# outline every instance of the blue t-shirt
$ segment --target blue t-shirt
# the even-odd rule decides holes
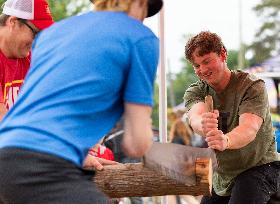
[[[18,147],[51,154],[61,157],[81,166],[89,148],[97,143],[99,139],[111,129],[120,118],[124,110],[124,102],[140,104],[152,106],[153,87],[159,55],[159,43],[157,38],[150,29],[145,26],[139,21],[122,12],[90,12],[85,14],[69,18],[54,25],[40,34],[34,43],[33,47],[31,67],[28,73],[17,102],[8,113],[0,125],[0,147]]]

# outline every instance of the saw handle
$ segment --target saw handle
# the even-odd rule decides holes
[[[213,99],[211,95],[207,95],[205,98],[205,103],[207,108],[207,112],[213,112],[214,111],[213,104]]]

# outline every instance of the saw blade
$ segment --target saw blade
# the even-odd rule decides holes
[[[214,151],[210,149],[206,148],[200,148],[182,145],[171,143],[162,143],[154,142],[152,146],[149,151],[145,154],[144,159],[144,166],[160,173],[185,185],[191,186],[196,185],[196,181],[195,164],[197,158],[212,158],[213,167],[217,166],[216,165],[216,159]]]

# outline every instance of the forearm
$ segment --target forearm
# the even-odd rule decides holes
[[[151,117],[150,119],[152,109],[150,107],[133,104],[126,104],[125,117],[124,135],[123,146],[124,151],[131,157],[141,157],[148,150],[152,143],[152,139],[153,135],[152,128]]]
[[[202,136],[205,136],[204,131],[203,133],[202,118],[202,114],[206,112],[206,108],[204,103],[202,102],[200,102],[196,104],[188,111],[187,116],[190,127],[192,128],[194,132]]]
[[[247,145],[255,139],[258,132],[262,124],[263,120],[262,118],[256,115],[249,113],[245,113],[241,115],[240,116],[239,121],[239,125],[233,129],[233,130],[228,133],[224,134],[221,130],[215,129],[210,130],[207,134],[206,140],[210,148],[215,149],[221,151],[223,151],[227,149],[239,149]]]
[[[200,116],[192,116],[194,117],[188,116],[189,124],[195,133],[196,133],[202,136],[206,136],[205,135],[203,131],[202,124],[202,117]]]
[[[235,128],[231,131],[229,133],[225,134],[228,138],[228,145],[227,149],[239,149],[246,146],[247,145],[255,139],[257,132],[256,130],[250,127],[247,127],[246,125],[242,125]]]
[[[134,129],[133,133],[129,131],[129,130],[125,128],[124,138],[122,146],[125,153],[129,155],[131,157],[135,157],[135,158],[143,156],[144,153],[148,150],[152,143],[152,137],[153,135],[151,126],[147,124],[148,125],[140,125]],[[127,121],[125,126],[130,126],[131,128],[131,122]]]

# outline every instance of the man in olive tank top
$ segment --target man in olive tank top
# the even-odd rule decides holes
[[[189,122],[195,132],[205,137],[209,147],[215,150],[218,163],[218,167],[213,176],[213,192],[211,197],[204,196],[201,203],[206,204],[221,204],[225,203],[236,204],[260,204],[267,203],[271,195],[279,190],[280,181],[280,157],[276,150],[275,138],[272,126],[267,94],[264,81],[242,71],[231,71],[227,66],[227,51],[220,38],[217,34],[208,31],[204,31],[195,36],[188,41],[185,50],[186,57],[192,64],[196,74],[200,80],[189,87],[186,91],[184,96]],[[204,100],[206,95],[211,95],[213,99],[214,112],[208,112]]]

